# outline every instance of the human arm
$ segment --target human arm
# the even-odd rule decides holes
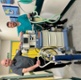
[[[19,34],[20,41],[22,41],[23,34],[22,30]]]
[[[27,17],[30,18],[31,17],[30,14],[27,14]]]
[[[32,66],[28,68],[24,68],[22,69],[22,73],[24,73],[32,71],[38,67],[39,67],[40,63],[40,60],[38,60],[35,65]]]
[[[16,54],[16,56],[21,56],[22,54],[21,50],[18,50]]]
[[[21,47],[23,43],[23,32],[20,32],[19,36],[20,40],[19,46],[19,50],[21,50]]]
[[[34,65],[30,67],[26,68],[21,68],[13,67],[12,69],[13,73],[23,76],[24,74],[24,73],[32,71],[39,66],[38,64],[38,60],[37,63]]]
[[[19,49],[17,50],[21,50],[22,46],[23,43],[21,41],[19,44]]]

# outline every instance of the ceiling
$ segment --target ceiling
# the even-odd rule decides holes
[[[6,16],[3,10],[2,5],[8,5],[6,4],[1,4],[0,2],[0,39],[5,40],[19,40],[19,37],[18,37],[16,28],[12,28],[11,30],[11,28],[7,28],[6,26],[6,22],[9,21],[10,21],[10,20],[9,16]],[[50,14],[48,13],[53,14],[60,14],[63,10],[70,0],[49,0],[51,1],[47,0],[44,0],[44,3],[42,8],[41,15],[46,16],[48,15],[46,15],[47,13]],[[33,11],[34,10],[35,0],[34,2],[30,4],[26,4],[20,3],[21,6],[24,11],[24,12],[20,9],[19,8],[20,12],[20,15],[25,13],[29,13]],[[11,6],[16,6],[14,5],[18,6],[17,3],[18,0],[15,0],[15,3]]]

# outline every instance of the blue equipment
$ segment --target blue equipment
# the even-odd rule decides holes
[[[65,63],[69,61],[71,62],[72,61],[76,61],[81,60],[81,54],[80,53],[74,54],[66,54],[65,52],[65,54],[60,51],[59,50],[58,48],[51,46],[53,47],[46,48],[42,48],[39,53],[40,58],[41,56],[44,60],[48,60],[48,63],[45,63],[42,67],[41,65],[38,67],[43,68],[46,66],[51,63],[60,64],[64,62]],[[38,58],[39,61],[39,56]]]

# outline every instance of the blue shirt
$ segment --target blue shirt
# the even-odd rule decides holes
[[[21,32],[25,33],[27,29],[28,30],[32,30],[32,26],[27,16],[27,14],[26,14],[19,16],[17,20],[17,21],[21,23],[20,24],[17,28],[18,34],[18,36],[20,32]]]

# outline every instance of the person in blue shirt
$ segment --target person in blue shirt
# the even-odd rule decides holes
[[[32,26],[29,20],[29,15],[25,14],[24,14],[20,16],[19,16],[17,20],[17,22],[11,22],[13,21],[7,22],[7,24],[8,28],[12,28],[17,27],[17,29],[18,35],[23,32],[24,34],[26,31],[27,30],[32,30]]]
[[[32,30],[32,25],[31,25],[31,22],[29,20],[34,21],[34,16],[36,15],[31,13],[30,14],[24,14],[18,17],[17,21],[15,22],[10,21],[10,22],[7,22],[7,26],[8,26],[8,28],[14,28],[14,27],[17,27],[18,36],[20,33],[22,34],[22,33],[25,33],[27,30]],[[59,20],[59,21],[57,21],[57,22],[50,25],[53,25],[54,28],[56,25],[58,25],[58,24],[63,24],[67,22],[67,19],[64,19],[64,20]],[[47,24],[47,22],[40,24],[44,29],[48,29],[51,28],[51,26],[49,26],[50,24]],[[35,30],[38,30],[41,31],[43,29],[38,26],[37,26],[37,24],[35,25]],[[60,26],[58,28],[63,28],[63,26]],[[46,24],[47,24],[47,25]]]

